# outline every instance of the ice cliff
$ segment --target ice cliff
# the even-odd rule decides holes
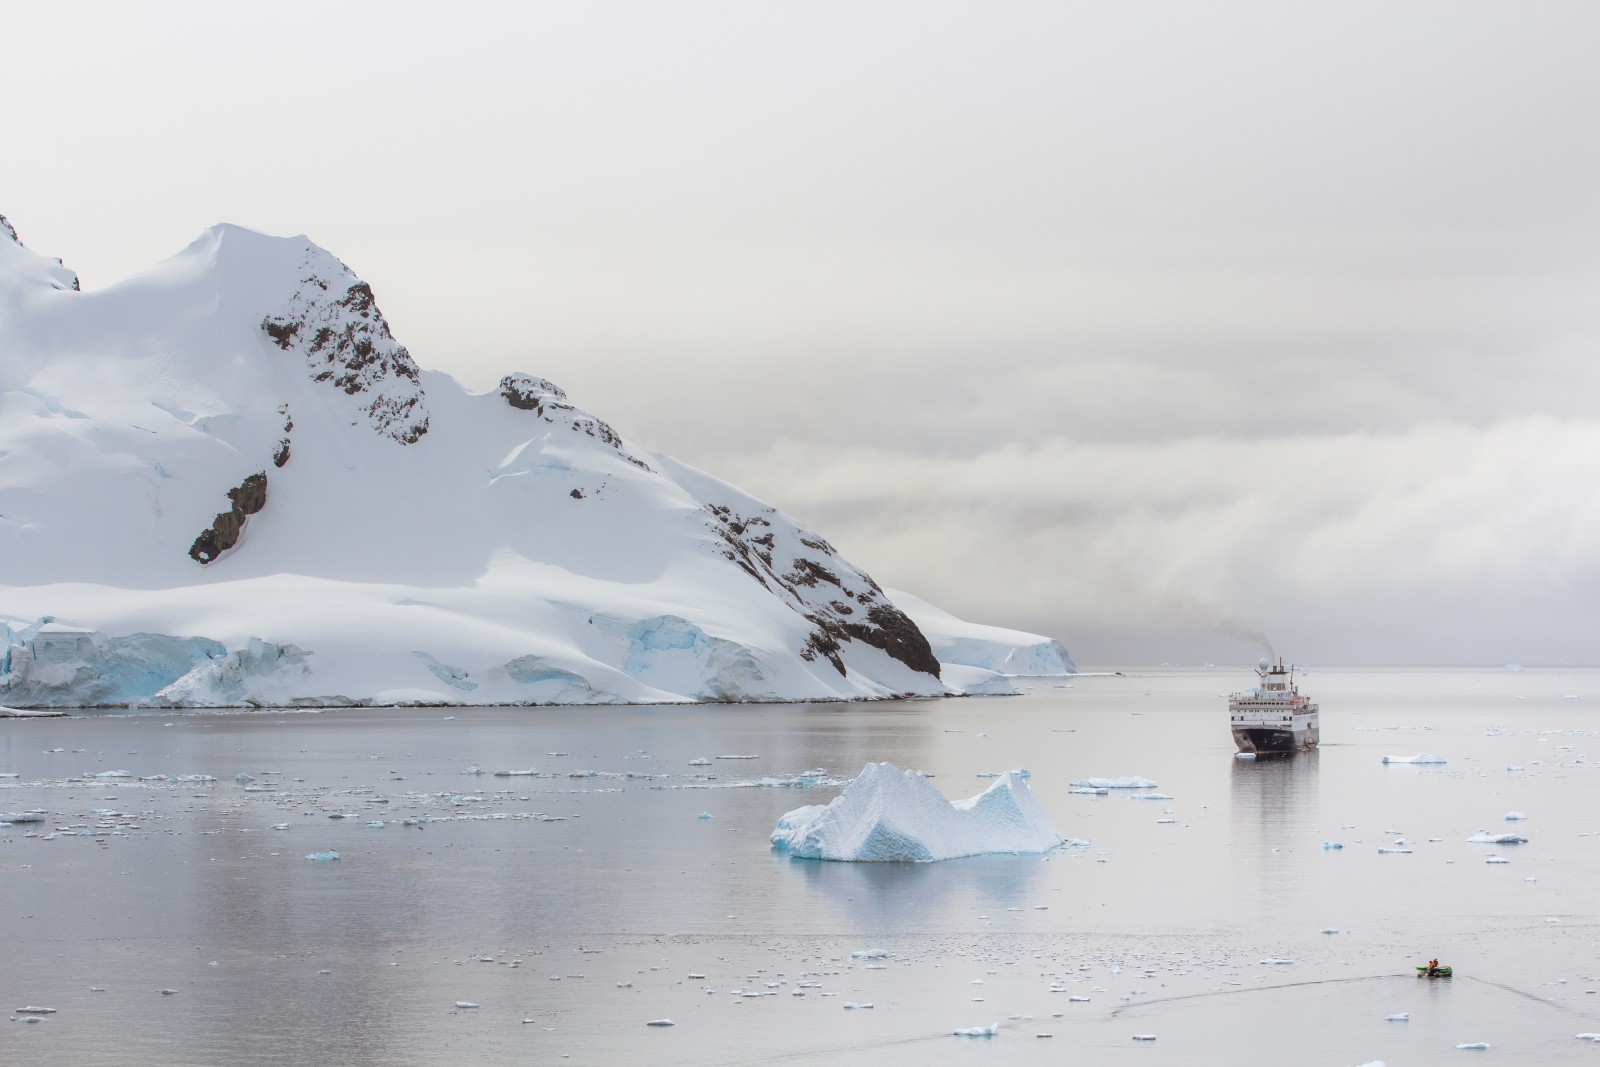
[[[184,707],[428,703],[490,704],[854,699],[994,689],[991,674],[958,671],[955,686],[941,682],[939,657],[917,625],[871,578],[796,520],[720,480],[631,442],[545,379],[519,372],[480,394],[419,365],[392,334],[369,285],[307,237],[279,238],[219,225],[159,266],[104,290],[82,292],[71,270],[22,246],[11,223],[0,220],[0,702],[27,707],[135,704]]]

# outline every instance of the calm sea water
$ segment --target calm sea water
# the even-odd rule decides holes
[[[1283,761],[1235,760],[1222,694],[1251,680],[1248,671],[1133,671],[1039,683],[1024,697],[814,706],[360,711],[115,717],[0,722],[0,794],[0,812],[42,809],[46,821],[0,828],[0,1009],[55,1007],[43,1023],[0,1026],[0,1062],[95,1064],[605,1064],[910,1063],[1425,1064],[1466,1055],[1457,1044],[1484,1041],[1500,1063],[1593,1063],[1600,1049],[1574,1035],[1600,1031],[1599,673],[1590,671],[1321,670],[1302,681],[1323,706],[1322,750]],[[824,864],[771,853],[767,836],[783,811],[829,799],[869,759],[926,770],[952,799],[982,791],[990,773],[1021,766],[1063,834],[1092,841],[1087,849],[916,865]],[[1068,794],[1073,779],[1127,775],[1152,778],[1170,801]],[[1451,983],[1416,981],[1411,966],[1435,954],[1458,969]],[[1526,835],[1527,844],[1489,847],[1464,840],[1481,829]],[[1443,754],[1443,766],[1383,765],[1384,755]],[[773,784],[815,770],[827,773],[816,788]],[[952,1029],[993,1025],[996,1037],[956,1038]],[[139,781],[199,773],[217,782]]]

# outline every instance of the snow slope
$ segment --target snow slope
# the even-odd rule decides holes
[[[72,271],[23,247],[9,223],[0,224],[0,702],[16,706],[128,705],[186,706],[848,699],[949,693],[925,637],[870,578],[795,520],[716,478],[635,445],[537,376],[509,374],[497,390],[473,395],[445,374],[422,370],[390,332],[366,283],[305,237],[277,238],[222,224],[158,267],[101,291],[81,293]]]
[[[887,594],[897,607],[907,614],[927,638],[940,665],[955,665],[976,668],[1006,676],[1051,676],[1077,673],[1077,669],[1064,646],[1057,641],[1040,635],[1009,629],[966,622],[907,592],[888,588]]]

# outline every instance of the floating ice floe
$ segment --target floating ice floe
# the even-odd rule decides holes
[[[1339,850],[1344,847],[1342,843],[1337,841],[1327,840],[1322,843],[1322,848],[1326,850]]]
[[[1466,839],[1467,843],[1504,845],[1523,844],[1528,842],[1527,838],[1514,834],[1493,834],[1486,831],[1482,831]]]
[[[1409,1022],[1409,1012],[1400,1012],[1386,1016],[1385,1021],[1398,1022]]]
[[[454,1006],[458,1009],[477,1009],[481,1006],[477,1002],[465,1001],[457,1001]]]
[[[1412,854],[1413,850],[1409,848],[1401,847],[1391,847],[1385,846],[1378,849],[1378,854]]]
[[[1508,864],[1511,862],[1509,859],[1495,855],[1490,855],[1485,858],[1485,862],[1489,864]]]
[[[1170,800],[1175,799],[1171,796],[1163,793],[1155,792],[1153,793],[1135,793],[1130,795],[1129,799],[1136,800]]]
[[[1460,1050],[1487,1051],[1490,1047],[1489,1043],[1485,1042],[1471,1042],[1467,1043],[1460,1043],[1455,1047]]]
[[[1422,753],[1411,756],[1399,756],[1387,755],[1383,757],[1383,764],[1446,764],[1446,760],[1443,756],[1432,753]]]
[[[992,1024],[986,1027],[959,1028],[952,1031],[953,1036],[974,1037],[991,1037],[996,1036],[998,1029],[998,1024]]]
[[[310,861],[322,862],[339,861],[340,857],[339,852],[332,850],[322,852],[316,852],[307,854],[305,858]]]
[[[883,959],[888,958],[891,954],[888,950],[876,948],[853,951],[851,957],[854,959]]]
[[[926,862],[991,853],[1041,853],[1064,843],[1026,781],[1009,771],[979,796],[956,802],[948,801],[923,773],[900,770],[889,763],[869,763],[831,804],[801,807],[782,816],[771,836],[772,846],[801,858],[853,861],[897,861]]]
[[[1072,781],[1070,785],[1076,788],[1105,789],[1152,789],[1156,787],[1157,783],[1149,779],[1135,776],[1112,777],[1093,777]]]
[[[1508,813],[1502,818],[1506,821],[1521,821],[1529,818],[1523,812],[1513,811]]]
[[[676,1025],[672,1020],[664,1018],[647,1021],[645,1025],[649,1027],[672,1027]]]

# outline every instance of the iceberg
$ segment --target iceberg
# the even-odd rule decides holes
[[[1149,779],[1135,776],[1124,776],[1114,778],[1094,777],[1076,780],[1069,784],[1074,788],[1103,789],[1148,789],[1155,788],[1157,783]]]
[[[926,862],[992,853],[1042,853],[1064,843],[1026,781],[1014,772],[1006,772],[983,793],[963,801],[949,802],[922,772],[902,771],[888,763],[870,763],[831,803],[797,808],[781,816],[771,836],[772,846],[799,858],[851,861]]]

